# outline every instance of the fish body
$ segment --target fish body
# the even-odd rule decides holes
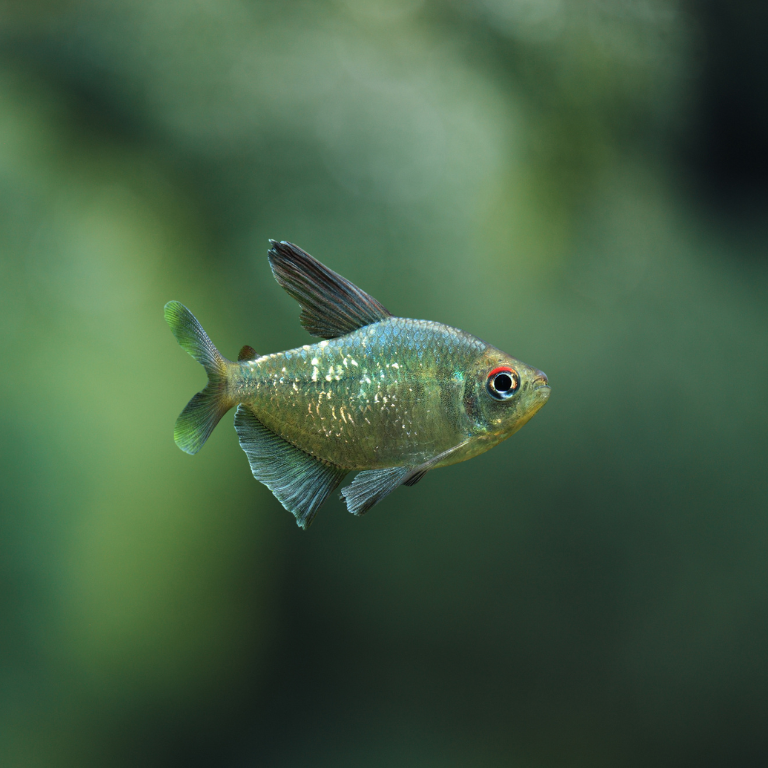
[[[362,514],[401,484],[414,485],[429,470],[472,458],[509,437],[533,416],[549,398],[546,375],[464,331],[437,322],[393,317],[381,304],[295,246],[273,241],[269,257],[276,279],[302,306],[302,323],[312,333],[325,337],[322,341],[283,352],[259,356],[246,346],[237,362],[223,359],[190,312],[176,301],[166,305],[166,319],[180,342],[209,372],[209,386],[193,398],[177,422],[175,439],[182,449],[195,454],[226,410],[237,405],[235,425],[255,477],[266,484],[289,511],[294,513],[300,526],[306,528],[325,499],[350,470],[360,473],[342,493],[351,512]]]

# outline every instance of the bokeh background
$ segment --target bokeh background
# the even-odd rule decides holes
[[[281,0],[29,0],[0,3],[0,660],[0,765],[12,767],[197,766],[488,768],[755,766],[768,764],[768,74],[766,3],[722,0]],[[243,343],[268,353],[307,343],[296,306],[272,279],[266,259],[268,237],[294,241],[381,300],[394,314],[439,320],[470,331],[547,372],[554,389],[549,404],[523,431],[494,451],[397,492],[364,518],[353,518],[334,497],[306,534],[251,475],[228,416],[199,455],[191,459],[172,443],[173,420],[206,376],[177,345],[162,319],[163,303],[176,298],[191,307],[222,352],[233,357]]]

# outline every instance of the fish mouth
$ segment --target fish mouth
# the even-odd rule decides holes
[[[532,383],[534,392],[536,396],[536,398],[544,402],[549,398],[551,390],[548,384],[548,377],[541,371],[537,371]]]
[[[542,372],[539,370],[533,380],[534,390],[545,397],[549,396],[551,389],[548,384],[548,377]]]

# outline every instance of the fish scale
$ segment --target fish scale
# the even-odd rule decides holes
[[[225,412],[236,405],[235,428],[254,477],[268,487],[303,529],[310,525],[321,505],[351,470],[359,473],[341,492],[350,512],[361,516],[398,487],[415,485],[431,470],[472,458],[500,443],[523,426],[546,402],[551,392],[545,374],[462,330],[431,321],[395,317],[379,302],[293,244],[272,241],[269,260],[276,280],[301,306],[301,324],[322,342],[259,357],[249,345],[242,348],[236,362],[223,358],[189,310],[174,300],[165,306],[165,318],[180,345],[205,367],[209,384],[191,399],[176,421],[173,437],[182,451],[197,453]]]
[[[419,463],[461,441],[470,427],[460,406],[464,388],[462,368],[467,356],[481,352],[486,344],[459,330],[431,321],[390,318],[342,337],[240,363],[240,370],[229,375],[233,398],[249,405],[265,426],[308,452],[351,470],[401,466],[404,460]],[[429,359],[424,359],[423,351],[430,348]]]

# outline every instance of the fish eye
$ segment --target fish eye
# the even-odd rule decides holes
[[[486,387],[490,395],[496,399],[503,400],[510,398],[517,392],[520,386],[520,379],[519,375],[514,369],[504,366],[492,370],[488,375]]]

